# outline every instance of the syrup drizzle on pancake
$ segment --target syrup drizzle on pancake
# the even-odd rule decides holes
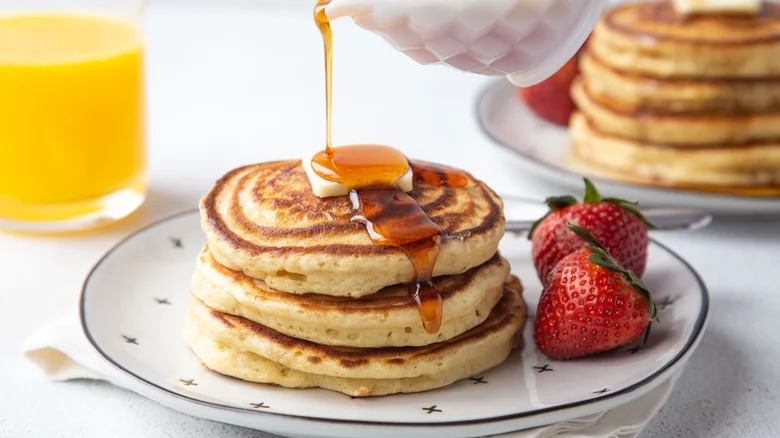
[[[414,181],[421,182],[436,187],[444,186],[456,188],[465,188],[468,184],[468,177],[463,173],[455,169],[445,166],[439,164],[416,161],[412,167],[413,173]]]
[[[416,281],[409,284],[409,294],[416,303],[426,330],[431,333],[439,332],[442,319],[442,298],[432,282],[433,269],[443,234],[442,229],[428,218],[414,199],[402,191],[393,189],[375,189],[353,190],[350,194],[354,209],[357,213],[352,219],[364,224],[375,244],[398,246],[403,250],[414,266]]]
[[[326,180],[343,184],[350,190],[349,196],[355,213],[352,220],[364,224],[374,244],[395,246],[402,249],[413,265],[415,281],[409,284],[409,295],[418,307],[424,327],[430,333],[439,332],[442,320],[442,297],[432,282],[433,271],[441,242],[445,237],[441,227],[432,221],[412,197],[395,187],[395,182],[410,169],[409,161],[403,153],[389,146],[377,145],[351,145],[333,148],[331,141],[332,87],[332,57],[333,49],[332,30],[324,8],[331,0],[318,0],[314,10],[315,22],[322,35],[325,57],[326,101],[326,148],[311,159],[312,170]],[[452,169],[426,163],[416,163],[412,168],[415,181],[437,186],[465,187],[469,181],[466,176]]]

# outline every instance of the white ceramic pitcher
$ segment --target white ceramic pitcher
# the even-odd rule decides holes
[[[421,64],[443,63],[464,71],[490,75],[506,75],[516,85],[527,86],[539,82],[552,74],[571,58],[586,39],[598,18],[607,0],[331,0],[325,11],[330,20],[350,15],[358,25],[381,36],[393,46]]]

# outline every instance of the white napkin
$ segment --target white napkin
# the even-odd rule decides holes
[[[494,438],[636,438],[650,419],[655,415],[668,398],[681,371],[678,371],[675,375],[655,389],[640,397],[628,403],[604,412],[571,420],[561,422],[546,426],[490,437]]]
[[[92,346],[83,333],[77,314],[71,314],[52,321],[36,330],[32,335],[27,338],[23,346],[23,352],[26,358],[32,362],[50,379],[56,381],[64,381],[76,379],[89,379],[104,380],[121,387],[127,387],[122,381],[123,376],[115,371],[111,365],[104,360]]]
[[[41,327],[26,340],[23,348],[25,357],[35,364],[49,379],[56,381],[62,381],[76,379],[95,379],[108,381],[115,385],[127,388],[126,381],[128,377],[118,372],[99,355],[84,336],[78,316],[74,314],[62,317]],[[679,372],[657,388],[631,402],[605,412],[541,427],[491,437],[493,438],[635,438],[645,425],[666,401],[679,375]]]

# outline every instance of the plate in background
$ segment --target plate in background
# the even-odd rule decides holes
[[[596,182],[601,192],[616,197],[637,200],[643,205],[695,208],[728,215],[780,214],[780,196],[760,196],[721,194],[646,185],[606,178],[575,167],[568,157],[570,138],[567,128],[547,122],[538,117],[517,97],[514,86],[505,79],[492,83],[484,89],[478,97],[476,110],[479,123],[485,134],[496,142],[519,154],[527,170],[547,181],[576,194],[582,193],[582,175],[586,174]]]
[[[125,386],[164,405],[191,415],[294,437],[466,437],[490,435],[539,426],[604,411],[637,398],[663,383],[681,369],[700,339],[708,315],[708,296],[703,282],[684,260],[656,242],[651,243],[645,283],[654,291],[663,323],[654,326],[646,349],[622,348],[608,354],[565,362],[549,360],[536,350],[532,337],[533,313],[541,289],[530,260],[530,243],[525,239],[507,234],[500,245],[503,253],[525,285],[525,297],[531,314],[524,330],[525,349],[513,352],[505,363],[490,371],[439,389],[421,393],[358,399],[321,389],[298,390],[245,382],[206,370],[182,341],[182,326],[187,310],[190,280],[198,253],[204,243],[197,211],[190,211],[158,221],[121,241],[98,262],[86,278],[81,297],[80,314],[84,332],[95,349],[114,367]]]

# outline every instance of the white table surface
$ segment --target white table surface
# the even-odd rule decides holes
[[[0,437],[194,437],[267,437],[264,433],[185,416],[130,392],[95,381],[51,383],[20,355],[22,340],[38,326],[62,314],[75,312],[81,281],[93,262],[120,238],[154,219],[192,207],[219,175],[239,164],[294,157],[323,144],[323,100],[321,44],[306,7],[254,5],[250,2],[221,3],[201,1],[185,7],[153,2],[147,15],[148,42],[149,138],[151,190],[146,205],[129,219],[99,232],[61,237],[35,237],[0,234],[0,346]],[[708,230],[694,233],[656,234],[656,238],[684,256],[701,273],[711,292],[711,321],[703,341],[689,363],[667,405],[649,425],[642,437],[780,437],[780,218],[740,219],[718,218]],[[413,157],[442,161],[467,168],[501,193],[542,198],[551,189],[521,173],[518,158],[481,135],[474,117],[474,100],[488,79],[440,67],[420,67],[347,20],[335,24],[336,51],[334,143],[376,142],[396,145]]]

